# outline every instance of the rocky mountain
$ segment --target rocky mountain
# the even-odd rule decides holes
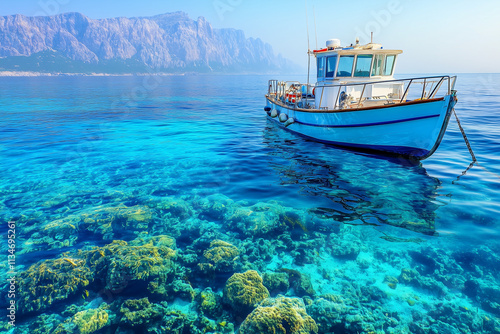
[[[275,56],[272,47],[258,39],[246,38],[243,31],[232,29],[215,29],[202,16],[195,21],[189,18],[186,13],[178,12],[150,17],[126,18],[116,18],[95,20],[78,13],[69,13],[53,16],[29,17],[18,15],[0,17],[0,70],[76,71],[129,72],[145,71],[174,72],[282,72],[294,68],[291,63],[280,56]]]

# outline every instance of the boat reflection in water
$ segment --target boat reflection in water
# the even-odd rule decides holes
[[[263,135],[263,139],[268,148],[269,164],[280,176],[282,185],[296,185],[301,196],[305,196],[311,213],[346,224],[391,225],[427,235],[437,235],[435,228],[436,211],[440,206],[436,200],[441,182],[436,178],[429,176],[421,165],[402,158],[387,157],[351,152],[308,140],[283,130],[272,121],[268,120]]]

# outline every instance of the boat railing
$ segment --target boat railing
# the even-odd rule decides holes
[[[315,99],[315,108],[327,110],[346,109],[355,109],[363,107],[377,105],[398,104],[410,101],[432,99],[451,94],[456,82],[456,76],[430,76],[367,82],[336,82],[325,84],[310,85],[302,84],[296,81],[287,81],[269,80],[269,86],[268,95],[285,104],[303,108],[311,108],[307,98]],[[314,90],[320,94],[319,96],[314,96]]]
[[[395,104],[418,100],[434,99],[439,92],[444,95],[450,95],[455,86],[456,76],[432,76],[428,77],[421,77],[401,79],[386,80],[373,82],[353,83],[335,83],[318,86],[323,88],[320,93],[324,94],[326,88],[335,88],[337,95],[333,105],[333,109],[357,108],[364,107],[363,103],[368,100],[375,101],[377,100],[385,105],[390,104]],[[377,90],[377,86],[384,88],[387,94],[375,95],[373,92]],[[322,108],[322,97],[321,95],[318,109],[330,109],[330,105]],[[420,89],[414,87],[421,85]],[[369,90],[370,94],[366,94]]]
[[[295,107],[299,106],[304,107],[306,104],[308,98],[313,98],[313,90],[316,85],[310,84],[303,84],[298,81],[287,81],[269,80],[268,91],[268,96],[275,99],[280,101],[285,104],[295,106]]]

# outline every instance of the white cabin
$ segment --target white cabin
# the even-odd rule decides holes
[[[402,53],[402,50],[384,50],[380,44],[371,43],[364,45],[357,43],[348,47],[340,47],[340,40],[328,40],[326,48],[313,51],[312,54],[316,57],[317,69],[317,81],[315,87],[315,106],[319,109],[332,109],[335,105],[335,100],[339,93],[339,84],[362,83],[392,80],[394,79],[394,73],[398,55]],[[388,83],[387,85],[379,84],[380,85],[354,86],[346,87],[345,92],[346,95],[354,101],[362,96],[368,99],[381,99],[386,100],[392,98],[392,96],[400,96],[402,87],[401,83]],[[366,89],[362,92],[360,89]]]

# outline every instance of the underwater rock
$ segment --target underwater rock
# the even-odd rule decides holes
[[[166,292],[167,290],[166,296],[172,296],[179,299],[190,302],[194,300],[196,294],[195,291],[189,282],[184,278],[182,279],[177,279],[170,283],[166,285],[167,287]]]
[[[372,285],[368,285],[370,286],[360,286],[360,290],[362,297],[361,299],[363,302],[372,303],[379,301],[381,301],[387,298],[387,294],[376,286]]]
[[[81,229],[102,235],[105,240],[111,240],[117,237],[115,236],[127,233],[136,233],[143,231],[147,231],[148,227],[153,215],[153,211],[149,207],[139,205],[128,207],[124,205],[114,207],[104,206],[97,207],[82,213],[81,216]]]
[[[232,272],[236,264],[235,261],[237,260],[240,253],[237,247],[227,242],[220,240],[215,240],[210,243],[210,245],[208,249],[204,251],[203,256],[207,262],[205,266],[199,265],[207,270],[212,270],[220,272]]]
[[[190,313],[185,313],[179,310],[171,309],[169,308],[167,312],[164,314],[160,324],[156,327],[162,328],[163,333],[191,333],[200,334],[205,332],[197,329],[199,325],[200,318],[196,314]],[[147,333],[157,333],[156,328],[152,327]],[[201,327],[202,328],[207,326]]]
[[[37,227],[36,231],[24,243],[22,253],[50,250],[73,246],[76,242],[78,238],[78,233],[79,231],[78,226],[80,219],[78,216],[69,216],[65,218],[52,221],[44,225]]]
[[[56,329],[64,322],[64,318],[57,314],[51,314],[43,313],[31,321],[25,326],[16,324],[15,330],[8,331],[0,326],[0,332],[2,329],[4,333],[12,333],[47,334],[51,334],[56,333]],[[62,329],[64,327],[59,327]]]
[[[237,312],[246,315],[261,301],[270,296],[267,288],[263,285],[263,281],[257,271],[251,270],[244,273],[237,273],[231,276],[226,283],[223,294],[224,302],[232,307]]]
[[[484,310],[496,315],[496,316],[500,316],[500,289],[494,284],[495,280],[491,278],[490,280],[471,279],[467,280],[464,284],[463,293],[474,301],[480,304]]]
[[[280,250],[283,251],[286,247],[280,238],[280,240],[267,240],[263,238],[248,238],[240,244],[240,248],[245,252],[241,257],[242,270],[250,270],[254,269],[261,270],[266,270],[267,265],[271,261],[273,256],[279,254]]]
[[[153,294],[158,293],[158,287],[170,277],[175,271],[173,259],[176,255],[175,251],[168,247],[164,246],[157,246],[152,242],[165,242],[165,239],[157,238],[146,244],[133,246],[124,241],[114,241],[110,244],[87,252],[87,257],[91,266],[97,274],[95,279],[100,281],[107,293],[115,294],[120,293],[133,281],[142,281],[146,283],[150,283],[148,287],[149,292]]]
[[[342,326],[345,317],[349,312],[350,308],[346,306],[341,298],[328,298],[318,298],[314,300],[312,304],[306,306],[307,313],[313,318],[317,325],[320,333],[327,333],[331,332],[336,333],[335,330]]]
[[[310,278],[308,274],[302,274],[299,280],[295,281],[292,285],[297,296],[302,297],[306,296],[310,296],[311,297],[315,295],[315,291],[312,285]]]
[[[443,283],[437,281],[431,277],[420,276],[420,273],[413,269],[403,268],[399,277],[398,276],[398,281],[407,285],[413,286],[419,288],[425,289],[439,296],[444,296],[446,293],[446,288]]]
[[[300,297],[309,296],[315,296],[315,291],[312,285],[309,275],[301,272],[297,270],[284,268],[280,268],[277,272],[286,273],[288,276],[289,282],[289,286],[293,288],[296,295]]]
[[[166,245],[174,245],[175,241],[167,236],[158,236],[153,238],[132,241],[129,245],[126,241],[115,241],[103,247],[95,247],[90,250],[79,250],[76,254],[66,253],[59,259],[38,262],[19,274],[18,304],[18,310],[21,314],[36,311],[44,311],[55,303],[83,293],[85,289],[99,291],[102,295],[111,297],[122,292],[126,288],[132,288],[129,283],[141,281],[147,287],[150,294],[157,294],[167,287],[172,288],[165,283],[174,277],[175,267],[174,259],[177,253]],[[193,290],[187,292],[194,295]]]
[[[399,282],[397,278],[392,276],[385,276],[384,280],[383,282],[387,284],[391,289],[396,289],[397,285]]]
[[[127,243],[131,246],[144,246],[148,247],[152,246],[156,247],[160,247],[164,248],[164,247],[172,249],[176,248],[176,240],[172,237],[168,235],[159,235],[155,236],[139,237]]]
[[[241,233],[248,236],[265,237],[269,238],[281,234],[286,231],[294,232],[291,235],[303,235],[308,232],[305,221],[304,212],[294,210],[290,208],[286,208],[275,202],[260,202],[249,207],[236,205],[226,214],[224,223],[227,228]]]
[[[426,322],[430,327],[437,322],[442,322],[447,324],[453,326],[454,330],[463,333],[471,332],[474,333],[482,333],[484,326],[484,314],[480,314],[476,308],[470,310],[467,306],[463,306],[454,302],[446,302],[431,306],[431,309],[427,312]]]
[[[197,294],[195,300],[201,313],[213,319],[216,319],[221,316],[222,312],[222,296],[214,292],[213,292],[211,288],[207,288]]]
[[[163,307],[157,304],[151,304],[147,298],[141,298],[143,299],[131,300],[126,300],[122,305],[120,309],[120,313],[122,316],[120,320],[120,324],[129,327],[137,328],[138,327],[144,327],[149,324],[153,323],[161,319],[166,310]]]
[[[357,256],[356,260],[357,264],[363,269],[367,269],[368,268],[374,263],[375,259],[373,255],[369,253],[362,252]]]
[[[221,222],[223,221],[226,214],[230,208],[234,205],[234,201],[228,197],[221,194],[215,194],[199,199],[195,200],[193,205],[195,209],[198,213],[199,218],[210,221]]]
[[[110,325],[108,312],[106,310],[107,307],[96,309],[90,309],[78,312],[74,316],[58,326],[52,334],[64,334],[69,333],[86,334],[90,334],[96,332],[101,329],[109,325]]]
[[[163,217],[167,216],[170,218],[177,218],[181,220],[188,219],[194,215],[194,211],[188,202],[181,198],[177,197],[168,197],[166,198],[162,198],[160,202],[156,204],[156,208]]]
[[[92,309],[79,312],[72,317],[71,321],[76,327],[78,333],[85,334],[89,334],[99,330],[105,327],[108,323],[108,313],[103,309]]]
[[[32,265],[25,271],[19,274],[17,309],[20,314],[35,311],[44,311],[49,308],[52,304],[66,299],[79,293],[93,281],[93,275],[92,271],[86,264],[85,259],[69,256],[53,260],[45,260]]]
[[[312,317],[308,315],[303,301],[298,298],[287,298],[283,296],[275,298],[268,298],[259,303],[258,307],[251,312],[240,326],[239,333],[244,334],[259,334],[264,333],[287,334],[299,334],[318,333],[318,327]]]
[[[352,234],[348,233],[344,234],[342,238],[334,234],[331,234],[332,255],[338,258],[349,260],[355,260],[361,251],[361,240],[356,236]]]
[[[271,296],[275,296],[279,294],[284,294],[288,291],[289,287],[289,278],[287,273],[281,272],[279,273],[264,273],[262,277],[264,286],[267,288]]]
[[[294,264],[298,266],[302,266],[315,263],[319,258],[317,251],[314,248],[305,246],[298,242],[297,241],[296,247],[298,248],[294,249],[296,250],[290,251],[290,255],[292,256],[294,260]]]

